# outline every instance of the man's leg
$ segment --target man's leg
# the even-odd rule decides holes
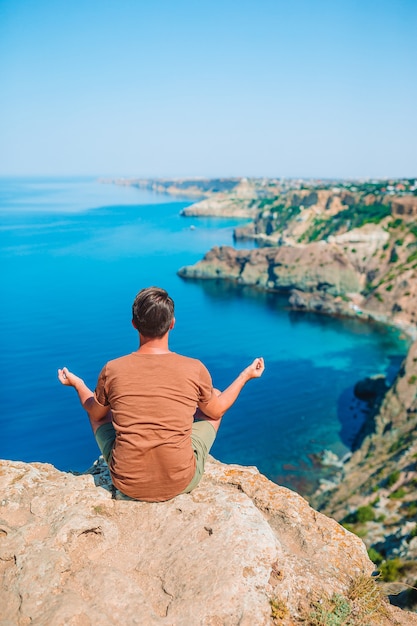
[[[204,472],[205,463],[211,448],[215,440],[222,418],[216,420],[209,417],[198,408],[194,415],[194,421],[192,429],[191,440],[193,450],[196,461],[196,469],[193,479],[182,493],[188,493],[196,487],[200,481]],[[221,392],[214,388],[214,393],[218,396]]]
[[[103,425],[108,423],[112,423],[112,412],[109,408],[109,410],[107,413],[102,419],[98,420],[94,420],[90,417],[89,413],[88,415],[89,421],[94,434],[95,435],[98,429]]]
[[[206,459],[215,440],[217,432],[214,427],[213,420],[201,419],[194,422],[192,430],[191,439],[192,446],[196,462],[196,467],[194,476],[189,484],[182,493],[188,493],[194,489],[198,484],[203,476]]]
[[[102,420],[92,420],[89,415],[89,419],[96,441],[103,456],[108,465],[110,461],[116,435],[112,420],[112,413],[110,409]]]

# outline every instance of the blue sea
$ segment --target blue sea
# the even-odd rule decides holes
[[[105,361],[137,349],[137,334],[131,326],[131,304],[139,289],[153,284],[166,288],[175,300],[177,325],[171,334],[170,349],[202,360],[211,371],[215,387],[224,388],[254,357],[263,356],[267,367],[262,379],[250,381],[225,417],[211,453],[223,462],[254,465],[272,480],[308,495],[323,472],[314,457],[326,448],[341,456],[347,453],[364,417],[365,407],[353,397],[353,384],[365,376],[382,373],[392,381],[408,348],[407,340],[394,330],[379,325],[290,311],[285,297],[214,281],[185,281],[177,276],[178,268],[198,261],[213,245],[233,245],[233,228],[243,220],[180,217],[180,210],[194,201],[163,196],[135,188],[101,183],[93,179],[4,179],[0,179],[1,304],[0,311],[2,397],[0,455],[6,459],[48,462],[62,470],[85,471],[99,455],[85,415],[73,390],[58,384],[56,368],[66,366],[85,379],[92,388]]]

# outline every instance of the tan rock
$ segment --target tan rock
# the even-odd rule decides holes
[[[193,492],[164,503],[146,503],[122,500],[119,494],[113,492],[106,467],[98,462],[93,475],[77,476],[61,472],[49,465],[1,462],[0,553],[2,584],[0,591],[1,625],[62,626],[129,625],[210,626],[259,626],[272,624],[271,599],[282,609],[282,624],[299,624],[311,611],[311,603],[321,597],[345,593],[352,579],[373,570],[362,541],[330,519],[315,511],[298,495],[269,481],[254,468],[224,465],[210,459],[201,485]]]
[[[277,248],[265,248],[250,250],[236,250],[230,247],[215,247],[207,253],[203,259],[194,265],[179,269],[179,274],[184,277],[209,279],[218,278],[233,280],[243,284],[263,287],[272,290],[283,290],[298,289],[308,292],[316,290],[334,295],[359,292],[364,284],[365,277],[357,271],[344,253],[337,246],[320,242],[301,246],[281,246]]]
[[[254,217],[256,213],[255,209],[251,208],[251,201],[253,198],[234,196],[218,193],[213,196],[198,202],[182,210],[181,213],[184,216],[205,216],[228,217],[236,217],[241,218]]]
[[[367,546],[375,548],[388,559],[400,558],[409,562],[410,567],[404,569],[399,579],[415,587],[415,569],[411,561],[417,561],[417,544],[413,539],[417,521],[415,506],[415,487],[417,479],[417,441],[414,435],[417,425],[417,340],[411,345],[407,355],[393,384],[379,403],[364,426],[362,434],[365,438],[344,466],[340,482],[324,493],[317,492],[311,499],[314,504],[327,514],[341,521],[360,507],[371,505],[375,513],[375,519],[363,524],[361,528]]]
[[[342,234],[327,237],[329,242],[342,243],[366,243],[370,245],[374,245],[377,247],[381,246],[389,240],[389,233],[381,227],[374,224],[365,224],[363,227],[350,230]]]
[[[401,197],[397,197],[392,200],[392,212],[394,216],[399,217],[413,217],[417,216],[417,196],[406,195]]]

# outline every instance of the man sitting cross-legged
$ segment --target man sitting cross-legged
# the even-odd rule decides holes
[[[74,387],[88,416],[99,447],[108,465],[114,486],[124,494],[132,498],[145,501],[165,501],[195,488],[202,477],[205,461],[216,436],[223,415],[234,403],[243,387],[250,379],[260,377],[264,370],[263,358],[257,358],[222,392],[213,388],[211,377],[205,366],[198,360],[169,351],[168,339],[175,322],[173,301],[165,290],[157,287],[150,287],[140,291],[134,301],[132,309],[133,316],[132,323],[139,333],[139,350],[108,362],[101,371],[94,394],[82,380],[65,367],[58,370],[58,378],[63,385]]]

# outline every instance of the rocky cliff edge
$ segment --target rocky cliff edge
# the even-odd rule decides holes
[[[368,557],[363,542],[331,519],[311,508],[301,496],[268,480],[254,468],[225,465],[210,459],[202,482],[195,491],[164,503],[144,503],[120,499],[121,494],[113,491],[106,466],[100,461],[85,475],[66,474],[47,464],[3,461],[0,466],[0,564],[3,582],[0,591],[0,623],[4,626],[42,625],[101,626],[124,624],[187,626],[254,626],[270,624],[319,624],[323,610],[331,617],[341,604],[351,612],[353,624],[366,622],[353,620],[365,610],[370,624],[417,624],[417,617],[390,606],[377,595],[376,604],[366,590],[371,583],[371,596],[375,599],[375,584],[370,575],[374,568]]]

